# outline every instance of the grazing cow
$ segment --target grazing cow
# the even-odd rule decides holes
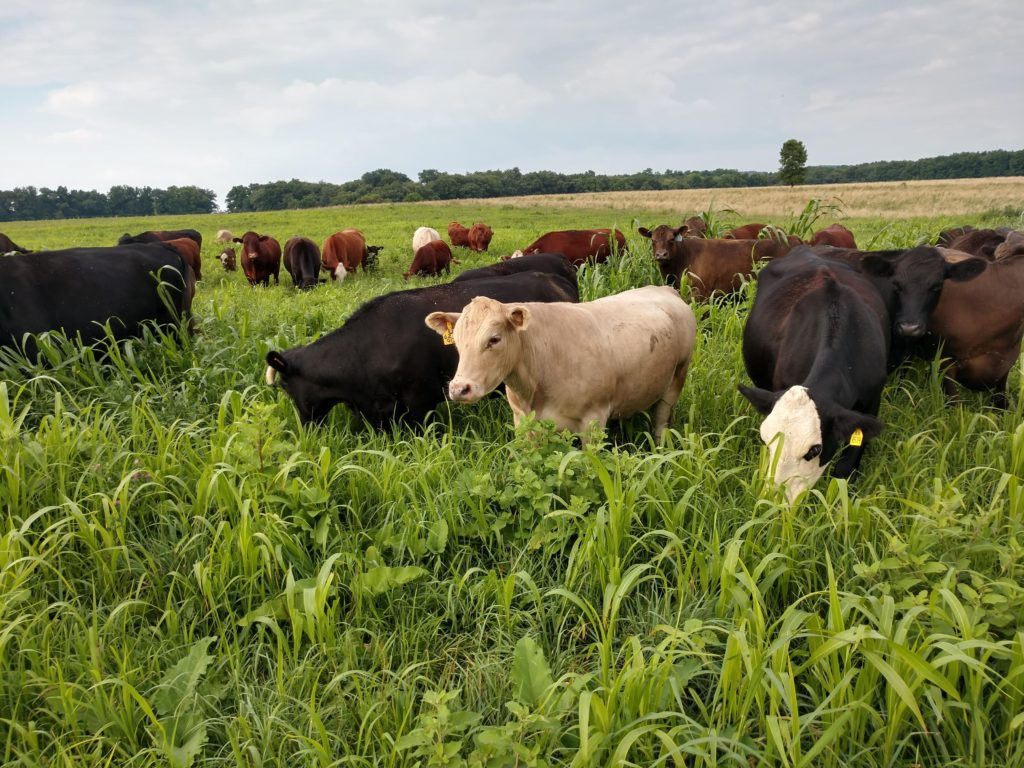
[[[684,221],[682,225],[685,229],[683,231],[685,237],[694,237],[701,238],[706,237],[707,231],[707,225],[704,219],[699,216],[691,216]]]
[[[332,280],[343,281],[347,272],[354,272],[361,264],[365,273],[367,266],[367,249],[364,236],[360,230],[351,228],[329,236],[324,243],[321,256],[323,267],[330,272]]]
[[[366,259],[364,263],[364,270],[376,269],[378,265],[378,254],[386,247],[382,245],[366,245]]]
[[[452,221],[448,226],[447,230],[452,247],[469,247],[469,229],[462,225],[456,221]]]
[[[448,388],[452,401],[471,403],[481,399],[503,382],[516,426],[531,412],[538,418],[553,420],[557,427],[581,434],[592,422],[603,429],[609,418],[625,417],[654,406],[653,433],[658,439],[666,426],[685,381],[695,341],[696,325],[694,313],[675,290],[663,286],[645,286],[582,304],[503,303],[487,297],[474,298],[461,313],[440,311],[429,314],[425,322],[440,335],[453,337],[459,353],[459,366]]]
[[[218,258],[225,271],[231,272],[236,270],[236,250],[232,247],[225,247],[219,255]]]
[[[429,227],[421,226],[415,230],[412,240],[412,248],[414,254],[424,245],[432,241],[440,240],[440,236],[437,230]]]
[[[949,248],[989,259],[993,258],[996,248],[1003,243],[1007,236],[1012,231],[1008,228],[1000,228],[996,229],[989,229],[973,230],[953,239]]]
[[[303,290],[309,290],[317,285],[321,264],[320,250],[316,244],[308,238],[296,236],[291,238],[286,242],[283,255],[283,264],[293,281],[294,286]]]
[[[493,232],[490,226],[480,222],[476,222],[471,228],[468,235],[468,247],[475,252],[486,252],[493,237]]]
[[[460,311],[474,296],[486,296],[505,301],[575,301],[574,287],[558,276],[538,273],[523,273],[506,277],[436,285],[382,295],[361,306],[341,328],[306,346],[267,353],[267,383],[279,383],[295,403],[302,423],[322,422],[335,404],[344,403],[378,428],[395,419],[416,423],[424,420],[429,412],[444,400],[448,382],[455,371],[459,357],[454,345],[447,345],[424,324],[424,318],[433,310]]]
[[[279,284],[279,275],[281,259],[281,250],[280,243],[274,238],[267,235],[261,235],[252,231],[247,231],[241,238],[235,237],[234,242],[242,244],[241,262],[243,271],[251,286],[260,283],[269,288],[269,279],[272,274],[276,284]]]
[[[172,248],[182,256],[189,264],[195,276],[196,281],[202,279],[201,270],[201,259],[200,246],[192,239],[183,237],[170,240],[161,241],[161,245]]]
[[[887,308],[870,280],[850,265],[823,259],[808,249],[796,249],[785,258],[769,263],[758,277],[757,293],[743,333],[743,357],[754,387],[739,386],[740,391],[765,418],[759,431],[768,448],[774,483],[783,487],[791,504],[822,475],[829,462],[840,453],[832,476],[847,478],[857,469],[867,443],[881,432],[883,426],[877,417],[886,371],[891,324]]]
[[[202,237],[200,233],[193,229],[182,229],[184,230],[161,231],[145,231],[133,236],[127,233],[121,236],[118,241],[117,245],[124,245],[136,243],[152,243],[166,241],[181,238],[188,238],[195,241],[201,248],[202,244]]]
[[[749,223],[733,229],[725,233],[724,238],[742,240],[750,240],[757,239],[760,233],[768,225],[760,223]]]
[[[83,344],[90,344],[107,338],[103,324],[108,323],[116,340],[141,335],[143,326],[149,322],[164,327],[177,326],[182,319],[188,319],[191,331],[191,303],[194,295],[195,279],[190,266],[174,249],[152,244],[133,244],[125,246],[66,249],[0,258],[0,346],[22,348],[24,335],[59,330],[72,339],[79,334]],[[36,341],[28,339],[23,350],[33,360],[38,354]]]
[[[940,247],[950,247],[954,240],[970,232],[976,231],[975,227],[968,225],[964,225],[951,228],[941,231],[937,237],[936,245]]]
[[[216,232],[215,242],[224,244],[225,243],[233,242],[234,236],[229,230],[225,229],[221,229]]]
[[[533,271],[546,272],[560,275],[569,281],[575,286],[577,282],[577,271],[561,253],[553,254],[533,254],[485,266],[463,271],[452,282],[457,282],[482,278],[515,274],[520,272]]]
[[[403,276],[406,280],[413,275],[422,276],[433,276],[440,275],[442,271],[450,274],[450,265],[453,260],[451,250],[447,243],[439,239],[427,242],[416,251],[411,265],[408,270]]]
[[[543,235],[522,251],[522,256],[537,253],[562,253],[573,265],[578,267],[589,260],[598,263],[605,261],[611,252],[610,237],[612,230],[608,228],[594,229],[554,231]],[[614,230],[615,250],[620,253],[625,249],[625,238],[622,232]]]
[[[1007,236],[1003,243],[997,246],[993,254],[993,259],[997,261],[1007,259],[1011,257],[1024,254],[1024,231],[1011,231]]]
[[[691,296],[696,300],[704,300],[716,292],[728,294],[740,289],[743,279],[753,275],[753,265],[758,261],[774,259],[787,254],[792,245],[771,239],[740,240],[684,238],[683,227],[675,228],[663,224],[653,230],[641,227],[637,231],[643,236],[651,239],[653,255],[662,276],[668,284],[679,288],[684,271],[690,275]]]
[[[857,249],[853,233],[841,224],[835,223],[814,233],[810,242],[811,246],[825,245],[835,247]]]
[[[0,254],[17,253],[30,253],[30,251],[14,243],[7,235],[0,233]]]

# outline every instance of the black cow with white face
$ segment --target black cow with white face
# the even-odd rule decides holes
[[[858,466],[867,443],[882,431],[882,423],[876,418],[885,380],[890,334],[889,311],[871,281],[849,265],[820,258],[807,248],[798,248],[784,258],[772,262],[759,274],[756,298],[744,330],[743,351],[746,369],[755,387],[739,386],[741,392],[765,418],[759,432],[768,446],[776,485],[783,486],[791,503],[818,480],[831,460],[838,457],[832,473],[834,477],[849,477]]]
[[[458,357],[455,345],[443,343],[442,337],[426,326],[424,320],[433,311],[461,311],[475,296],[486,296],[503,302],[556,301],[579,301],[575,285],[556,275],[532,272],[507,276],[437,285],[382,295],[359,307],[342,327],[307,345],[267,354],[266,380],[270,384],[280,384],[296,405],[302,423],[322,422],[335,404],[345,404],[380,429],[393,420],[420,423],[446,396],[448,383],[457,369]]]

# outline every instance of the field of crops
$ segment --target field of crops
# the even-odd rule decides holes
[[[33,366],[6,353],[0,361],[0,752],[4,765],[575,766],[873,766],[1024,765],[1024,385],[1019,364],[1010,377],[1010,410],[996,411],[977,392],[947,406],[932,361],[916,361],[891,376],[880,415],[886,426],[851,483],[826,479],[793,508],[765,488],[758,416],[735,388],[745,378],[739,340],[755,285],[737,302],[698,307],[698,349],[670,429],[656,445],[639,416],[584,445],[539,426],[516,434],[504,400],[441,409],[428,427],[375,433],[339,406],[321,428],[302,429],[285,393],[263,384],[264,354],[316,339],[373,296],[427,280],[402,281],[415,226],[482,219],[494,227],[493,254],[508,253],[550,229],[616,225],[627,231],[631,253],[580,273],[581,295],[589,299],[655,281],[658,274],[628,209],[462,204],[385,206],[197,217],[14,223],[4,232],[28,248],[111,244],[125,231],[195,226],[204,234],[204,276],[194,306],[199,334],[183,343],[162,334],[127,343],[104,358],[55,338],[44,348],[47,364]],[[282,286],[256,289],[216,267],[216,229],[322,237],[350,225],[384,248],[377,271],[299,294],[282,270]],[[845,218],[862,246],[912,246],[951,224],[1021,225],[1001,209],[956,217],[906,218]],[[641,224],[676,223],[695,210],[643,210]],[[495,259],[460,251],[461,269]],[[731,220],[758,220],[755,206]]]

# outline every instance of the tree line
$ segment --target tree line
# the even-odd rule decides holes
[[[93,190],[70,190],[63,186],[52,189],[29,186],[0,191],[0,221],[81,218],[111,216],[139,216],[208,213],[218,210],[214,191],[193,186],[171,186],[165,189],[119,185],[104,193]]]

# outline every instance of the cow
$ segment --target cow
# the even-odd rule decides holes
[[[470,228],[468,236],[468,245],[469,249],[475,252],[486,252],[493,237],[493,232],[491,227],[481,222],[477,222]]]
[[[691,216],[684,221],[682,225],[684,228],[684,237],[691,237],[702,238],[707,236],[707,225],[705,220],[699,216]]]
[[[742,394],[764,418],[760,428],[761,439],[768,447],[774,485],[783,487],[790,504],[819,479],[832,459],[838,456],[832,476],[847,479],[858,467],[867,444],[881,433],[883,425],[877,418],[886,372],[891,325],[887,307],[870,280],[851,265],[821,258],[808,248],[798,248],[782,259],[769,263],[759,274],[755,299],[743,332],[742,349],[746,370],[754,386],[738,385]]]
[[[229,230],[225,229],[221,229],[216,232],[215,242],[223,244],[228,243],[233,241],[234,236]]]
[[[760,223],[749,223],[736,228],[732,229],[725,233],[723,237],[728,239],[747,240],[757,239],[761,231],[768,225]]]
[[[321,266],[321,259],[319,247],[309,238],[296,236],[289,239],[285,245],[283,255],[283,264],[293,281],[294,286],[303,290],[309,290],[317,285]]]
[[[469,247],[469,229],[462,225],[457,221],[453,221],[449,223],[447,230],[452,247]]]
[[[354,272],[361,264],[365,273],[367,266],[367,250],[365,238],[360,230],[351,228],[333,234],[325,240],[321,254],[322,265],[331,275],[332,280],[342,281],[348,272]]]
[[[592,423],[603,429],[609,418],[623,418],[654,406],[653,435],[659,438],[667,425],[686,378],[695,341],[696,323],[693,311],[674,290],[665,286],[644,286],[582,304],[503,303],[489,297],[476,297],[460,312],[436,311],[427,316],[424,322],[438,334],[453,339],[459,353],[459,366],[449,385],[449,397],[456,402],[474,403],[503,383],[516,427],[529,414],[553,421],[558,428],[582,434]]]
[[[424,245],[431,241],[440,240],[440,236],[436,229],[424,226],[421,226],[415,230],[412,240],[412,249],[414,254]]]
[[[364,271],[374,269],[378,266],[378,259],[379,253],[386,247],[382,245],[366,245],[366,259],[364,263],[365,266]]]
[[[183,237],[170,240],[161,241],[160,244],[173,249],[181,255],[189,264],[195,276],[195,280],[202,280],[201,269],[201,258],[200,247],[193,239]]]
[[[118,239],[118,245],[124,245],[136,243],[152,243],[177,239],[180,238],[188,238],[195,241],[201,248],[202,244],[202,237],[200,233],[193,229],[184,229],[166,231],[162,230],[156,231],[145,231],[135,235],[131,235],[126,233]]]
[[[758,261],[774,259],[787,254],[792,245],[770,239],[740,240],[684,238],[683,227],[673,228],[667,225],[661,225],[652,230],[642,227],[637,230],[642,236],[651,239],[653,255],[663,279],[670,285],[680,288],[683,272],[689,273],[692,299],[703,301],[716,292],[727,294],[738,291],[744,279],[753,275],[753,266]]]
[[[1024,254],[1024,231],[1011,231],[1003,242],[997,246],[993,254],[993,259],[997,261]]]
[[[536,253],[562,253],[573,265],[578,267],[589,260],[596,263],[604,262],[612,251],[611,240],[611,228],[553,231],[543,235],[521,251],[522,255],[528,255]],[[625,238],[622,232],[614,230],[615,250],[620,253],[625,249]]]
[[[187,261],[173,249],[154,244],[131,244],[126,246],[74,248],[11,256],[0,261],[0,346],[22,349],[31,360],[38,356],[38,346],[34,338],[24,339],[25,334],[37,334],[47,331],[61,331],[72,340],[79,335],[83,344],[92,344],[107,338],[104,325],[108,323],[115,341],[141,335],[144,325],[178,327],[182,320],[187,320],[191,331],[191,307],[195,286],[195,277]]]
[[[17,253],[25,254],[32,252],[13,242],[7,235],[0,233],[0,254]]]
[[[453,261],[451,250],[447,243],[439,239],[427,242],[416,251],[412,263],[409,268],[403,275],[406,280],[413,275],[422,276],[435,276],[440,275],[442,271],[450,274],[450,265]]]
[[[533,271],[546,272],[559,275],[569,281],[575,286],[577,282],[577,271],[561,253],[553,254],[532,254],[461,272],[452,282],[457,282],[497,276],[515,274],[520,272]]]
[[[237,237],[233,238],[234,242],[242,244],[241,261],[243,271],[247,278],[249,283],[254,286],[259,283],[269,288],[269,277],[273,275],[275,284],[279,284],[279,277],[281,258],[281,250],[280,243],[274,238],[268,235],[260,235],[253,231],[247,231],[241,238]]]
[[[962,251],[972,255],[990,259],[994,257],[995,249],[1003,243],[1007,236],[1012,231],[1008,228],[999,228],[997,229],[989,229],[973,230],[953,239],[948,248],[954,250]]]
[[[332,407],[341,402],[379,429],[393,420],[420,424],[434,408],[444,400],[448,382],[456,369],[458,357],[454,344],[446,344],[424,324],[424,319],[431,311],[459,311],[475,296],[487,296],[504,301],[575,301],[578,297],[573,286],[558,276],[540,273],[522,273],[510,276],[436,285],[387,294],[369,301],[356,310],[342,327],[307,345],[283,351],[270,351],[267,355],[266,382],[281,385],[293,401],[303,424],[323,422]]]
[[[970,232],[976,231],[975,227],[968,225],[961,225],[963,226],[954,227],[943,230],[937,235],[936,245],[940,247],[950,247],[954,240]]]
[[[232,247],[225,247],[219,255],[218,259],[222,265],[225,271],[231,272],[236,270],[236,250]]]
[[[811,246],[824,245],[836,247],[856,249],[857,248],[854,236],[852,232],[841,224],[835,223],[814,233],[809,243]]]

